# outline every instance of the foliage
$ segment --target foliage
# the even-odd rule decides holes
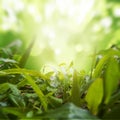
[[[73,68],[73,63],[72,61],[68,67],[65,63],[61,63],[58,67],[48,66],[43,67],[40,72],[38,71],[26,69],[24,66],[26,62],[29,57],[28,53],[30,53],[31,49],[31,44],[23,55],[19,52],[16,51],[19,49],[14,46],[10,47],[9,46],[0,48],[0,118],[5,119],[54,119],[99,119],[97,118],[104,119],[116,118],[120,119],[118,115],[119,108],[120,104],[120,87],[119,82],[120,74],[119,76],[120,71],[119,66],[120,68],[120,49],[115,45],[110,48],[106,50],[103,50],[94,55],[96,59],[90,73],[88,74],[84,71],[79,72]],[[22,60],[22,66],[20,65]],[[24,55],[27,54],[27,56]]]
[[[97,0],[30,0],[1,0],[0,3],[0,55],[0,119],[66,119],[120,119],[119,115],[120,107],[120,44],[119,40],[120,28],[120,0],[102,0],[98,2]],[[63,60],[64,57],[66,61],[72,61],[70,64],[62,63],[56,67],[52,66],[42,66],[48,62],[57,63]],[[30,50],[33,48],[34,40],[36,41],[33,51]],[[94,53],[91,58],[90,57],[94,50]],[[110,46],[115,43],[117,45]],[[33,41],[30,43],[31,38]],[[79,69],[85,69],[80,71]]]

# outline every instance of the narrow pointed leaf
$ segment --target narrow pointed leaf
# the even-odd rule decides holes
[[[77,71],[74,71],[73,77],[72,90],[71,98],[71,102],[78,106],[80,105],[80,86],[79,79]]]
[[[28,82],[32,87],[40,99],[41,103],[42,104],[45,111],[47,111],[47,101],[45,96],[40,89],[33,79],[29,76],[27,75],[25,75],[26,78]]]
[[[25,67],[24,66],[26,63],[30,55],[32,49],[35,42],[35,40],[33,40],[30,44],[25,52],[21,58],[19,62],[19,66],[21,67]]]

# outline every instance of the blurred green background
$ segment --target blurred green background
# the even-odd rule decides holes
[[[36,41],[29,59],[26,66],[28,68],[40,70],[43,65],[47,64],[51,64],[56,65],[62,62],[68,63],[72,61],[74,62],[74,66],[78,69],[84,69],[88,71],[91,67],[92,55],[97,51],[108,48],[113,44],[120,44],[120,0],[0,0],[0,47],[8,44],[13,41],[17,41],[18,47],[21,43],[23,47],[19,49],[22,53],[27,47],[31,41],[31,40],[35,39]]]

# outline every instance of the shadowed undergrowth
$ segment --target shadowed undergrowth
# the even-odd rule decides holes
[[[48,66],[42,68],[41,71],[29,70],[24,66],[29,58],[29,56],[32,46],[33,42],[22,55],[15,46],[9,46],[0,48],[0,118],[3,119],[36,119],[79,119],[113,119],[117,118],[120,119],[118,111],[120,111],[120,53],[120,49],[115,46],[110,48],[106,50],[101,51],[93,56],[95,58],[93,61],[93,67],[90,72],[91,73],[86,73],[84,70],[80,71],[75,70],[74,66],[72,61],[69,65],[63,63],[55,67]]]

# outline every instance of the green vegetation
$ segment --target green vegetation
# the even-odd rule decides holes
[[[93,66],[90,73],[86,75],[85,71],[80,71],[75,70],[72,62],[68,66],[64,63],[55,68],[50,67],[48,71],[44,66],[40,72],[34,70],[30,70],[23,67],[29,57],[24,55],[30,53],[31,49],[31,43],[30,45],[23,55],[16,50],[19,49],[9,45],[6,47],[0,48],[0,107],[0,118],[5,119],[47,119],[92,119],[113,119],[117,118],[120,119],[119,115],[120,105],[120,79],[119,81],[120,75],[120,49],[115,45],[108,49],[97,53],[94,55]],[[22,60],[22,65],[20,64]]]
[[[0,0],[0,119],[12,120],[13,119],[28,120],[28,119],[32,120],[37,119],[44,120],[79,119],[106,119],[120,119],[119,115],[120,107],[120,0],[46,0]]]

